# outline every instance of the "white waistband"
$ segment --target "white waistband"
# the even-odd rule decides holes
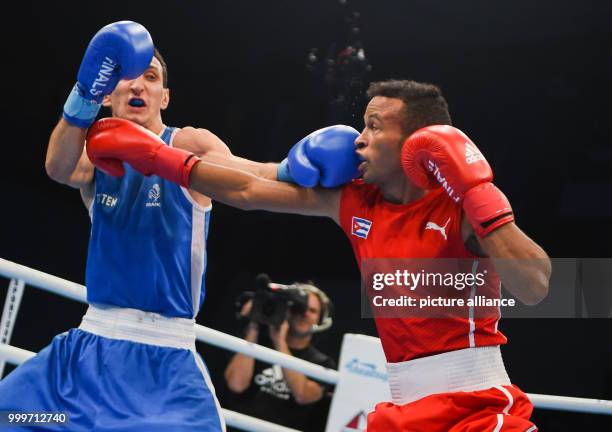
[[[195,351],[195,319],[171,318],[156,313],[133,309],[98,304],[90,305],[81,322],[80,329],[106,338],[125,340],[152,345],[187,349]]]
[[[471,391],[483,390],[495,386],[511,384],[503,362],[499,346],[489,346],[464,349],[398,363],[387,363],[389,384],[393,403],[399,405],[415,401],[429,395],[448,392]]]

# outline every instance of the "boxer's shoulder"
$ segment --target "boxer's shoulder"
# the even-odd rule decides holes
[[[196,128],[191,126],[187,126],[179,129],[176,133],[173,139],[173,146],[193,153],[200,156],[213,152],[218,152],[229,153],[229,149],[223,141],[213,133],[207,129],[201,128]]]

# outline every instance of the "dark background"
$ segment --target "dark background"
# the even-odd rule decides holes
[[[549,0],[501,2],[481,1],[318,1],[274,2],[235,1],[135,2],[67,2],[32,4],[20,1],[15,12],[3,14],[2,105],[4,123],[0,176],[1,192],[0,257],[78,282],[83,282],[90,221],[76,191],[53,182],[43,172],[46,143],[74,81],[82,54],[94,32],[107,23],[125,18],[145,24],[168,63],[172,101],[163,118],[168,125],[206,127],[222,138],[237,155],[261,161],[282,160],[289,147],[307,133],[341,119],[361,130],[363,102],[331,107],[329,85],[320,72],[307,70],[307,56],[310,48],[319,48],[319,58],[335,54],[351,40],[361,42],[372,69],[367,79],[408,78],[439,84],[448,100],[455,125],[468,133],[495,169],[496,183],[512,201],[518,224],[553,257],[610,257],[612,162],[610,101],[612,3],[603,1],[562,2]],[[254,275],[263,271],[279,282],[313,278],[337,304],[334,329],[318,338],[320,347],[337,359],[342,335],[348,332],[374,334],[373,322],[359,318],[358,272],[348,242],[330,220],[240,211],[216,203],[211,221],[206,302],[197,322],[227,332],[234,332],[233,301],[240,291],[251,288]],[[499,324],[511,342],[502,350],[512,380],[527,392],[612,399],[612,321],[603,319],[513,319]],[[78,324],[86,306],[34,289],[27,289],[11,344],[38,352],[54,335]],[[543,430],[603,430],[612,423],[609,417],[535,410],[534,418]],[[199,344],[219,388],[230,353]],[[357,10],[362,16],[349,26],[345,18]],[[358,25],[360,33],[348,38],[351,25]]]

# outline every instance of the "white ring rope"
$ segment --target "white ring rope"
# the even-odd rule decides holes
[[[196,324],[196,338],[202,342],[244,354],[269,363],[277,364],[283,367],[298,371],[318,380],[336,385],[339,375],[337,371],[328,369],[236,337]],[[0,258],[0,275],[23,280],[28,284],[81,302],[86,304],[86,290],[84,286]],[[536,408],[612,415],[612,401],[604,400],[535,394],[527,394]],[[35,353],[7,345],[0,344],[0,357],[5,356],[6,361],[16,364],[20,364]],[[281,429],[251,429],[255,431],[290,431],[291,429],[283,428]],[[230,418],[248,417],[232,412]]]
[[[32,357],[36,355],[36,353],[20,348],[5,344],[0,344],[0,356],[7,362],[16,365],[18,365],[26,361]]]
[[[320,381],[335,385],[338,381],[339,373],[335,370],[326,368],[307,361],[277,351],[213,329],[196,324],[196,339],[202,342],[215,346],[246,355],[271,364],[276,364],[286,368],[300,372],[308,376],[315,378]]]
[[[244,354],[272,364],[277,364],[288,369],[295,370],[320,381],[332,384],[336,384],[338,380],[338,372],[280,352],[245,340],[219,331],[196,324],[196,338],[200,341],[215,346]],[[8,277],[23,280],[28,284],[72,299],[87,304],[85,286],[59,278],[31,268],[0,258],[0,273]]]
[[[11,279],[7,293],[1,318],[0,319],[0,343],[9,344],[10,342],[21,300],[25,287],[25,281],[18,279]],[[0,359],[0,377],[4,376],[5,361]]]

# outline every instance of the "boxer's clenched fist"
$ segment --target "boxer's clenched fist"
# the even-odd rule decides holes
[[[287,158],[280,163],[278,171],[278,180],[283,181],[294,182],[305,187],[313,187],[318,185],[328,188],[337,187],[350,181],[359,175],[358,168],[360,161],[355,149],[355,140],[359,134],[353,127],[342,125],[335,125],[315,131],[301,140],[292,147]]]
[[[86,148],[88,156],[94,165],[113,176],[121,176],[125,173],[122,162],[126,162],[143,175],[149,176],[154,174],[185,187],[189,187],[189,176],[192,169],[200,160],[197,156],[186,151],[168,146],[158,136],[146,129],[130,121],[117,118],[106,118],[98,121],[88,131]]]
[[[77,82],[73,88],[64,106],[63,116],[66,121],[75,126],[85,128],[89,127],[94,120],[99,110],[104,96],[110,94],[121,79],[134,79],[143,73],[150,64],[154,53],[153,42],[149,33],[142,25],[131,21],[121,21],[107,25],[97,32],[90,42],[81,63],[77,77]]]
[[[514,220],[512,209],[506,197],[492,182],[493,174],[490,166],[480,151],[468,137],[458,129],[447,125],[436,125],[423,128],[415,132],[406,139],[402,149],[402,166],[407,177],[417,186],[426,189],[442,187],[453,201],[463,203],[463,209],[476,234],[482,237],[499,227]]]

